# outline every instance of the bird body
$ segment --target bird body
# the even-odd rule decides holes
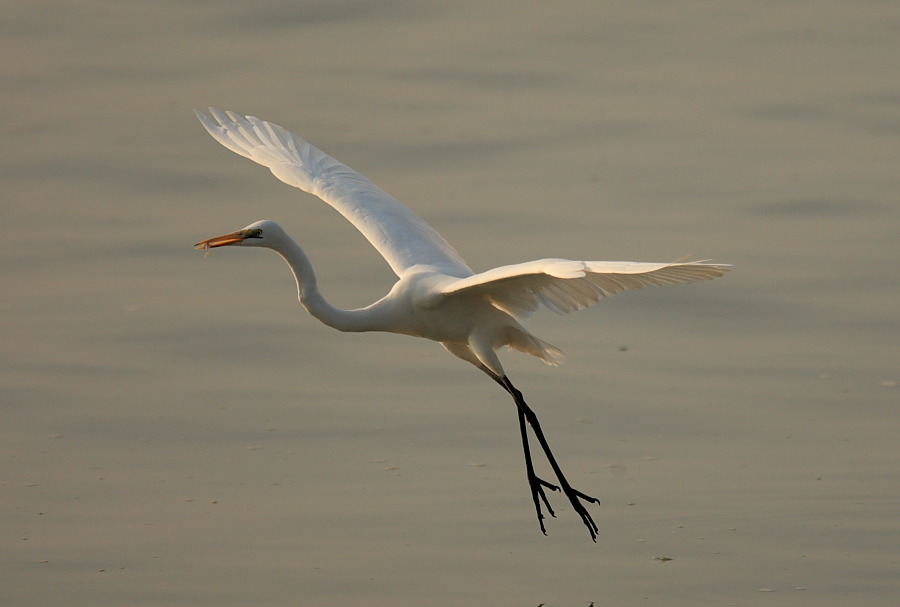
[[[252,224],[240,232],[251,234],[261,231],[263,238],[247,237],[240,243],[244,246],[262,246],[272,249],[282,257],[293,271],[298,290],[298,298],[309,313],[328,326],[344,332],[382,331],[424,338],[442,343],[452,353],[470,362],[473,354],[478,361],[499,375],[505,374],[493,351],[505,346],[536,356],[550,364],[559,363],[563,353],[529,333],[510,313],[496,306],[476,288],[455,288],[461,279],[448,275],[433,266],[418,265],[408,268],[385,296],[368,306],[353,310],[341,310],[330,305],[320,293],[313,268],[304,251],[274,221],[264,220]],[[209,247],[223,246],[213,238],[207,243]]]
[[[449,352],[485,372],[514,398],[518,411],[528,478],[541,530],[545,532],[541,503],[554,515],[543,489],[560,489],[534,475],[525,424],[532,428],[564,492],[595,540],[598,527],[580,501],[598,501],[570,487],[551,452],[536,416],[507,377],[496,351],[506,346],[555,365],[563,359],[562,351],[531,334],[521,323],[541,307],[563,314],[596,304],[604,297],[647,286],[687,283],[721,276],[729,266],[704,262],[648,263],[541,259],[475,273],[447,241],[415,213],[356,172],[281,127],[253,117],[209,109],[215,122],[201,112],[195,112],[207,131],[225,147],[264,166],[284,182],[321,198],[348,219],[383,256],[399,279],[385,296],[365,308],[344,311],[329,304],[319,291],[313,267],[303,250],[276,222],[261,220],[237,231],[198,243],[195,247],[205,249],[232,245],[271,248],[288,263],[296,280],[299,300],[309,313],[328,326],[347,332],[384,331],[424,338],[441,343]]]

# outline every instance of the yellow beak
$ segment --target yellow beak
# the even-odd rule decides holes
[[[246,239],[246,235],[241,231],[238,231],[205,240],[195,244],[195,249],[199,249],[206,250],[212,248],[237,244],[241,243]]]

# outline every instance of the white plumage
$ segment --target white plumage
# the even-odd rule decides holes
[[[231,112],[221,113],[211,108],[210,112],[220,124],[215,124],[201,112],[195,112],[209,133],[224,146],[236,153],[269,168],[278,179],[322,199],[337,210],[359,230],[383,256],[398,276],[415,265],[427,265],[459,269],[469,275],[471,271],[456,251],[439,234],[417,215],[363,176],[281,127],[250,116],[242,117]]]
[[[506,345],[556,365],[563,353],[525,330],[521,323],[542,306],[560,314],[582,309],[623,291],[653,285],[679,284],[715,278],[727,271],[729,266],[704,262],[648,263],[544,259],[500,267],[476,274],[444,238],[415,213],[356,172],[281,127],[254,117],[209,109],[214,121],[200,112],[195,112],[208,132],[225,147],[270,169],[278,179],[322,199],[342,214],[373,244],[399,278],[388,294],[367,307],[355,310],[340,310],[327,303],[319,292],[312,266],[302,249],[273,221],[258,221],[238,231],[198,243],[196,247],[205,249],[229,245],[270,247],[285,259],[295,275],[300,302],[314,317],[341,331],[386,331],[427,338],[441,343],[451,353],[483,370],[513,397],[518,409],[528,479],[541,530],[545,531],[541,503],[553,514],[543,489],[560,489],[534,475],[525,423],[530,424],[571,505],[579,514],[594,540],[598,528],[581,502],[597,500],[570,487],[545,440],[536,416],[507,377],[495,351]]]

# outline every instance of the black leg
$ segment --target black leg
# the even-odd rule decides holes
[[[513,398],[517,406],[526,464],[527,475],[541,530],[546,534],[540,502],[543,502],[551,516],[555,516],[543,489],[562,490],[588,529],[592,539],[596,542],[598,528],[582,501],[599,504],[599,500],[575,489],[569,484],[556,460],[544,435],[537,417],[533,410],[528,406],[519,390],[515,388],[507,377],[497,377],[489,373]],[[526,421],[531,427],[560,484],[558,487],[539,478],[534,472],[527,433]]]
[[[555,518],[555,514],[544,491],[544,488],[559,492],[559,487],[543,480],[535,474],[527,430],[527,424],[524,410],[517,405],[519,423],[526,469],[526,474],[540,528],[543,534],[547,535],[541,503],[545,506],[549,514]],[[493,379],[509,393],[509,389],[502,376],[496,374],[484,365],[479,365],[480,369]]]
[[[526,467],[526,472],[537,516],[542,533],[547,534],[544,522],[544,516],[541,507],[541,501],[551,516],[556,516],[544,492],[545,487],[553,491],[559,491],[559,487],[540,479],[535,473],[530,448],[527,431],[526,418],[524,412],[519,408],[518,415]]]

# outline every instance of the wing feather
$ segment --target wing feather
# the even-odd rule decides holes
[[[236,153],[268,168],[281,181],[317,196],[337,210],[359,230],[383,256],[398,277],[414,265],[429,265],[455,276],[468,276],[473,272],[449,243],[420,217],[361,175],[282,127],[250,116],[241,116],[232,112],[223,112],[209,108],[214,121],[199,111],[195,112],[206,130],[223,146]]]
[[[706,262],[662,263],[575,261],[559,259],[545,259],[497,268],[446,284],[442,292],[446,296],[482,296],[499,308],[520,318],[526,318],[543,306],[562,315],[596,304],[602,299],[625,291],[643,288],[647,286],[681,284],[720,277],[731,268],[727,265]]]

